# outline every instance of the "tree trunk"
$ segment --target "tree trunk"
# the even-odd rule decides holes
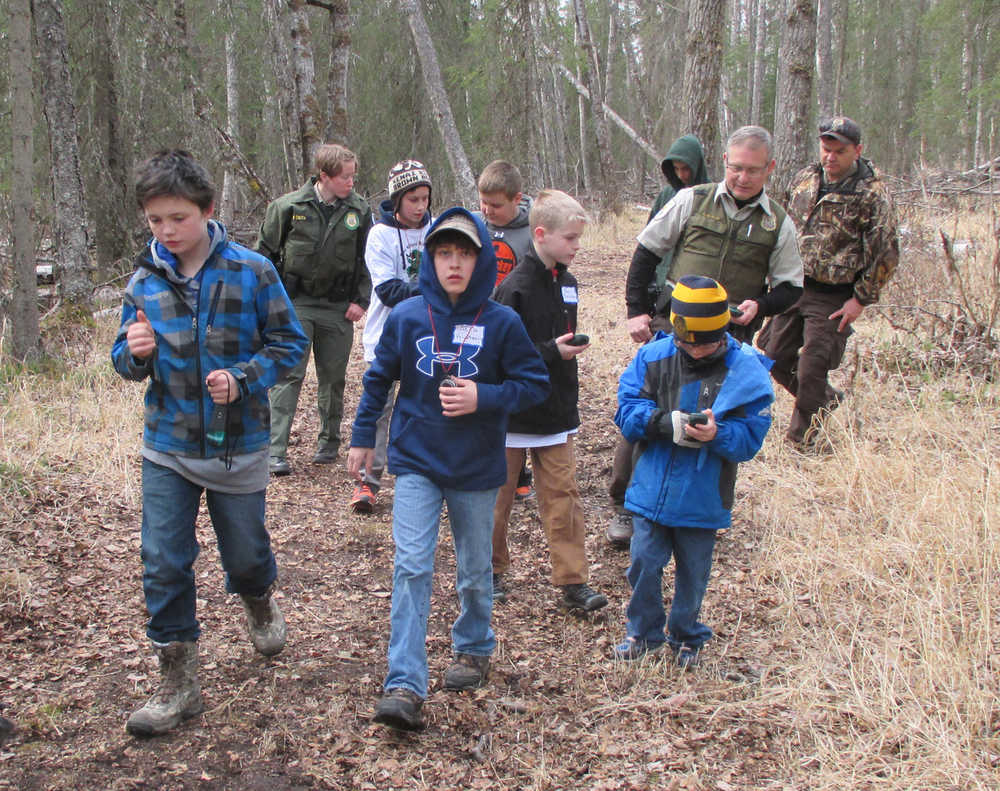
[[[29,361],[41,356],[32,218],[33,194],[33,137],[34,115],[31,39],[31,0],[10,0],[8,11],[9,67],[11,97],[12,181],[13,292],[9,315],[11,325],[12,355],[16,360]]]
[[[224,0],[220,4],[220,11],[226,15],[227,27],[225,35],[226,91],[226,132],[234,140],[239,139],[239,116],[238,65],[236,51],[236,38],[234,14],[232,5]],[[224,224],[233,227],[238,207],[237,175],[233,164],[229,163],[225,168],[219,214]]]
[[[764,82],[766,78],[765,58],[768,23],[767,0],[755,0],[756,10],[753,62],[753,77],[751,83],[751,95],[749,123],[771,127],[771,123],[764,123],[762,116],[762,106]]]
[[[833,109],[833,114],[840,114],[843,102],[843,96],[844,74],[846,61],[847,37],[850,3],[846,3],[842,0],[829,0],[832,4],[831,13],[836,21],[834,42],[833,47],[837,54],[836,68],[834,80]]]
[[[574,0],[574,7],[577,29],[581,45],[585,53],[587,67],[582,70],[583,82],[588,89],[590,96],[591,117],[598,150],[601,182],[601,190],[605,203],[609,200],[614,203],[620,202],[620,194],[616,184],[616,179],[611,157],[610,135],[604,110],[604,88],[598,61],[596,48],[591,33],[584,0]]]
[[[346,142],[349,136],[348,87],[349,63],[352,41],[351,37],[349,0],[333,0],[327,7],[331,16],[332,37],[328,83],[328,107],[327,140],[342,143]]]
[[[81,175],[76,111],[68,67],[67,44],[61,0],[33,0],[34,21],[42,80],[44,113],[47,120],[55,213],[54,232],[58,259],[57,280],[61,299],[68,310],[91,313],[92,284],[90,277],[92,267],[88,254],[87,224]]]
[[[772,178],[772,189],[775,195],[783,194],[791,176],[808,162],[813,138],[811,121],[812,89],[816,39],[816,17],[815,0],[787,0],[780,45],[777,89],[775,143],[776,171]]]
[[[297,112],[297,98],[293,79],[289,78],[292,73],[291,43],[288,32],[290,28],[290,13],[284,0],[265,0],[265,12],[266,24],[272,39],[271,51],[275,78],[275,90],[280,108],[278,115],[281,127],[281,138],[284,149],[284,182],[286,190],[304,183],[305,176],[302,172],[303,152]]]
[[[422,11],[420,0],[400,0],[407,19],[421,65],[425,86],[453,173],[457,192],[465,205],[477,205],[478,191],[452,112],[439,67],[436,51]]]
[[[303,180],[311,173],[313,158],[316,150],[321,143],[322,115],[317,100],[315,84],[315,68],[311,36],[305,4],[305,0],[287,0],[291,10],[290,18],[291,22],[292,60],[296,98],[296,108],[302,159],[300,164]]]
[[[89,147],[87,191],[91,213],[97,220],[94,227],[97,263],[99,271],[108,276],[112,276],[115,263],[128,256],[131,250],[130,227],[131,183],[121,130],[121,110],[119,100],[119,81],[115,68],[115,55],[108,18],[109,10],[106,3],[100,1],[92,8],[93,42],[90,57],[93,92],[93,144]]]
[[[683,90],[683,104],[687,111],[685,128],[698,137],[704,147],[706,164],[709,172],[716,172],[719,158],[720,140],[718,113],[722,59],[722,32],[725,28],[725,0],[689,0],[688,11],[688,26],[685,48],[687,67],[684,73]]]
[[[833,23],[831,11],[832,0],[817,0],[816,61],[816,86],[817,100],[820,116],[825,118],[833,115],[833,94],[834,86],[832,62],[832,32]]]

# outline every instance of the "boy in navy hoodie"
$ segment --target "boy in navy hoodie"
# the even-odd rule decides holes
[[[452,628],[454,660],[443,678],[446,689],[474,689],[486,682],[495,639],[490,623],[492,612],[491,548],[493,504],[506,476],[504,445],[508,415],[543,400],[548,391],[547,371],[516,314],[489,299],[496,279],[496,259],[486,227],[463,208],[453,208],[440,215],[428,232],[419,273],[420,294],[402,302],[388,315],[373,361],[365,375],[348,457],[348,470],[358,481],[374,455],[376,425],[394,381],[399,381],[399,393],[391,420],[388,456],[389,471],[396,476],[393,521],[395,553],[388,666],[383,695],[376,707],[374,721],[405,730],[422,729],[421,705],[427,694],[428,672],[425,642],[438,529],[443,503],[447,503],[456,554],[456,585],[461,611]]]

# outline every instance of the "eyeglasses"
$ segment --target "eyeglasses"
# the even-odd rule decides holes
[[[765,167],[745,167],[745,166],[726,163],[725,169],[737,176],[744,173],[751,178],[755,178],[760,176],[768,169]]]

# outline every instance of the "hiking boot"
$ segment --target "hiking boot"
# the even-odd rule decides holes
[[[420,713],[424,701],[416,693],[404,688],[393,688],[386,691],[376,705],[373,721],[401,730],[410,731],[422,730],[425,725]]]
[[[492,595],[494,603],[505,603],[508,598],[508,590],[506,584],[504,583],[502,574],[494,573],[492,576]]]
[[[521,501],[529,499],[534,496],[534,491],[531,485],[526,485],[524,486],[518,486],[515,490],[515,500]]]
[[[608,526],[606,533],[607,538],[610,544],[619,549],[628,549],[630,545],[633,529],[632,516],[628,513],[623,511],[617,512]]]
[[[454,661],[447,669],[444,676],[444,688],[451,690],[467,690],[479,688],[485,684],[489,676],[490,656],[485,656],[457,653]]]
[[[363,483],[355,488],[350,504],[355,513],[364,514],[368,514],[372,513],[376,502],[376,494],[368,483]]]
[[[278,476],[286,476],[291,474],[291,468],[284,456],[271,456],[269,460],[269,470],[271,475]]]
[[[661,653],[664,647],[664,642],[651,642],[633,637],[627,637],[624,642],[616,646],[613,650],[613,658],[622,661],[633,661],[638,660],[646,656],[652,656]]]
[[[572,610],[578,610],[586,612],[595,611],[607,605],[608,601],[606,596],[594,590],[587,583],[571,584],[561,586],[563,593],[563,603]]]
[[[126,725],[126,730],[132,735],[146,737],[163,734],[177,726],[182,720],[195,716],[204,710],[197,673],[198,667],[198,645],[196,641],[176,642],[153,644],[159,663],[161,679],[159,688],[145,705],[131,714]]]
[[[240,595],[247,617],[247,625],[251,640],[256,650],[263,655],[269,657],[277,654],[284,648],[287,632],[285,621],[280,609],[273,596],[277,584],[272,583],[262,596]]]
[[[675,650],[675,663],[677,667],[683,670],[692,670],[697,668],[700,664],[700,649],[690,647],[683,643],[679,648]]]
[[[329,445],[317,450],[312,460],[312,464],[330,464],[337,462],[339,447],[335,445]]]

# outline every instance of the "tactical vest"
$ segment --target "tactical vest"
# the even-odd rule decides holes
[[[714,278],[727,290],[730,303],[735,305],[765,293],[770,256],[777,243],[781,226],[785,218],[785,211],[774,202],[770,203],[773,214],[769,216],[758,203],[747,218],[738,221],[729,218],[721,201],[714,200],[717,185],[709,183],[693,187],[694,201],[691,214],[682,237],[675,250],[668,278],[673,282],[686,275],[700,275]]]
[[[325,297],[335,302],[351,300],[356,284],[356,272],[359,253],[359,235],[363,230],[368,210],[366,204],[352,193],[333,213],[327,222],[315,201],[295,202],[292,207],[289,226],[283,247],[281,275],[287,289],[292,297],[302,294],[314,297]]]

